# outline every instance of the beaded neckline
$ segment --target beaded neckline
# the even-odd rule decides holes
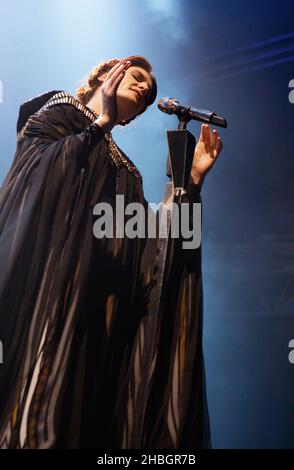
[[[92,123],[100,116],[94,110],[87,106],[81,103],[74,97],[67,92],[63,91],[55,94],[42,106],[38,112],[39,113],[52,106],[63,103],[72,105],[78,110],[82,112]],[[118,170],[123,164],[128,170],[128,171],[138,178],[142,183],[142,177],[140,172],[134,163],[123,155],[113,139],[111,132],[103,134],[107,143],[111,159],[113,163]]]

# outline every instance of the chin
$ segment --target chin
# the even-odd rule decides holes
[[[141,110],[142,106],[138,103],[138,99],[135,93],[130,90],[129,91],[124,93],[125,94],[117,94],[117,103],[119,114],[120,116],[121,114],[121,119],[130,119],[137,114]]]

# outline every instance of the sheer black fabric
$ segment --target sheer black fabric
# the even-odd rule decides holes
[[[0,338],[3,344],[4,363],[0,365],[0,441],[3,448],[198,448],[208,445],[204,431],[206,415],[201,335],[201,288],[200,249],[176,258],[171,254],[170,263],[176,263],[176,276],[171,275],[168,286],[168,297],[162,318],[155,324],[149,320],[148,299],[153,280],[156,239],[134,238],[96,238],[93,233],[95,218],[93,207],[99,202],[108,202],[115,212],[116,195],[124,195],[125,203],[140,202],[147,208],[139,172],[125,154],[118,148],[123,159],[118,158],[105,135],[94,122],[95,116],[89,108],[81,106],[72,96],[70,102],[65,97],[31,115],[27,113],[19,128],[17,148],[12,165],[1,187],[0,200],[0,254],[2,267],[0,277]],[[143,364],[139,361],[144,353],[144,337],[154,330],[158,340],[150,387],[144,391],[146,406],[142,436],[138,442],[135,425],[142,390],[138,393]]]

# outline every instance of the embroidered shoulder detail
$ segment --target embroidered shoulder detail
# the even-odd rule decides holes
[[[48,108],[57,104],[68,104],[72,105],[77,109],[82,112],[85,116],[93,122],[97,119],[99,115],[93,110],[79,102],[78,100],[67,92],[63,91],[63,92],[56,93],[47,103],[46,102],[44,106],[42,106],[38,112],[40,112]]]
[[[79,101],[67,92],[63,91],[55,94],[34,114],[38,114],[52,106],[59,104],[69,104],[73,106],[78,110],[82,112],[92,123],[97,119],[99,115],[93,110],[79,102]],[[17,133],[17,139],[22,137],[25,126]]]
[[[82,104],[75,98],[67,92],[59,92],[52,97],[39,111],[40,112],[49,107],[57,104],[64,103],[70,104],[80,111],[89,119],[93,122],[100,116],[95,111],[87,106]],[[123,165],[127,168],[129,172],[133,174],[142,182],[142,177],[140,172],[136,166],[128,159],[124,157],[114,141],[111,133],[105,133],[105,139],[107,143],[111,159],[115,166],[118,168]]]
[[[118,169],[121,165],[124,165],[128,170],[131,173],[142,182],[142,177],[140,172],[134,163],[132,162],[123,155],[117,146],[110,132],[109,134],[105,134],[105,138],[108,145],[109,152],[113,162]]]
[[[82,112],[92,123],[100,116],[95,111],[87,106],[82,104],[74,97],[67,92],[63,91],[55,94],[38,110],[36,114],[38,114],[52,106],[60,104],[69,104],[73,106],[78,110]],[[142,183],[142,177],[140,172],[136,166],[128,159],[124,157],[114,141],[111,133],[105,133],[104,137],[107,143],[111,160],[114,165],[118,170],[123,164],[128,170],[128,171],[138,178]],[[23,129],[17,134],[17,138],[22,136]]]

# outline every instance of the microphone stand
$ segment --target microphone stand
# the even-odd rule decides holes
[[[191,119],[188,114],[182,111],[178,116],[179,122],[177,130],[167,130],[167,136],[169,151],[166,168],[166,173],[171,181],[167,183],[167,192],[172,193],[172,211],[167,205],[167,236],[163,238],[158,237],[155,264],[154,283],[150,294],[148,310],[149,321],[149,327],[146,331],[144,350],[142,360],[142,373],[138,396],[134,427],[136,431],[133,444],[135,448],[145,448],[144,429],[145,416],[148,415],[148,398],[155,366],[162,322],[167,296],[176,292],[180,285],[183,262],[186,258],[182,253],[180,229],[178,238],[171,238],[171,221],[175,203],[178,207],[179,214],[184,195],[187,194],[196,141],[195,137],[186,128],[187,124]]]

